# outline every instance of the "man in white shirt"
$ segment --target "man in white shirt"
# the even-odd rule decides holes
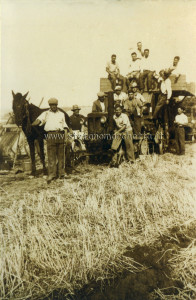
[[[65,121],[65,117],[64,113],[60,111],[57,107],[58,103],[58,100],[54,98],[50,98],[48,102],[50,109],[44,112],[33,122],[32,126],[40,125],[44,125],[44,128],[47,133],[46,136],[47,145],[48,163],[48,177],[47,182],[49,183],[58,176],[60,178],[64,178],[64,144],[67,137],[68,127]],[[58,160],[58,171],[56,165]]]
[[[149,57],[149,49],[145,49],[144,52],[144,56],[141,60],[141,66],[140,83],[140,88],[143,92],[144,88],[144,82],[146,78],[147,80],[147,89],[150,93],[152,90],[152,82],[154,69],[153,71],[153,65],[151,59]]]
[[[140,59],[137,58],[137,56],[136,52],[134,52],[130,55],[132,56],[132,60],[128,70],[127,79],[127,86],[129,86],[131,80],[132,81],[134,78],[138,85],[139,82],[140,70],[141,69],[140,66]]]
[[[180,58],[179,56],[175,56],[173,60],[173,63],[171,67],[170,65],[169,71],[170,71],[173,73],[171,74],[176,76],[175,81],[176,84],[178,80],[182,72],[181,73],[180,64]]]
[[[116,56],[114,53],[111,57],[111,61],[108,62],[106,66],[106,71],[108,74],[108,78],[111,82],[112,88],[114,90],[116,85],[116,81],[120,76],[120,71],[118,63],[116,61]]]
[[[135,159],[133,142],[132,137],[132,128],[128,117],[126,114],[122,113],[122,109],[120,105],[117,105],[115,108],[115,114],[113,118],[115,122],[115,135],[114,139],[112,143],[111,149],[114,151],[118,150],[119,147],[121,143],[118,142],[123,140],[125,142],[125,146],[126,156],[128,161],[134,161]],[[113,164],[116,158],[116,154],[115,154],[112,160],[112,164]]]
[[[142,110],[143,104],[141,100],[136,97],[138,96],[131,91],[130,91],[128,95],[129,95],[129,99],[126,100],[124,104],[124,109],[129,117],[132,121],[134,134],[138,135],[138,138],[141,132],[142,124]]]
[[[134,98],[135,97],[142,102],[143,105],[146,101],[145,100],[145,99],[138,89],[138,87],[136,83],[134,82],[131,86],[131,90],[134,94]]]
[[[122,106],[123,106],[125,100],[128,99],[128,95],[124,92],[122,92],[122,87],[120,86],[116,86],[114,94],[114,101],[115,105],[118,104]]]
[[[153,115],[153,118],[156,119],[160,111],[164,105],[169,104],[169,101],[172,95],[171,82],[171,81],[169,78],[169,74],[167,73],[163,70],[162,71],[161,69],[160,74],[162,80],[160,88],[160,92],[157,104],[156,105]]]
[[[144,57],[144,52],[142,50],[142,43],[140,42],[137,43],[137,48],[136,52],[138,59],[142,59],[143,55]]]
[[[185,133],[184,126],[188,124],[188,119],[186,115],[184,114],[182,109],[180,108],[178,108],[178,113],[175,118],[174,125],[175,123],[175,136],[176,146],[177,154],[180,155],[184,155],[185,153]]]

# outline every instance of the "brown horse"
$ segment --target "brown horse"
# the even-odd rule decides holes
[[[32,163],[32,175],[36,175],[35,154],[35,143],[34,145],[35,140],[37,140],[39,144],[40,151],[39,155],[43,166],[43,171],[45,175],[46,173],[45,159],[44,150],[44,139],[45,135],[44,126],[32,126],[32,124],[37,118],[41,113],[49,109],[49,108],[45,109],[41,109],[33,104],[29,104],[29,103],[26,99],[28,93],[27,93],[23,95],[20,93],[14,94],[13,90],[12,92],[13,98],[13,110],[15,117],[15,121],[18,126],[21,126],[24,133],[27,139],[28,145],[29,143],[31,161]],[[68,126],[69,126],[69,117],[67,113],[60,109],[64,114],[65,116],[65,120]]]

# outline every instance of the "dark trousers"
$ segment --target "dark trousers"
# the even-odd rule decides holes
[[[133,161],[135,160],[134,147],[133,143],[132,132],[126,132],[124,138],[125,145],[126,149],[126,154],[128,162],[129,161]]]
[[[109,74],[108,77],[109,81],[110,79],[111,85],[113,90],[115,90],[116,85],[117,75],[115,74]]]
[[[110,79],[111,85],[113,90],[115,90],[116,84],[120,85],[121,87],[122,85],[122,90],[125,85],[126,80],[125,79],[122,75],[118,75],[120,76],[118,78],[116,74],[109,74],[108,77],[109,81]],[[118,80],[118,84],[117,82]]]
[[[148,70],[144,70],[140,75],[139,81],[140,83],[140,89],[144,90],[145,86],[144,84],[146,77],[147,79],[147,90],[152,89],[152,82],[153,76],[153,72]]]
[[[142,123],[142,119],[141,116],[138,116],[134,115],[133,129],[134,133],[134,134],[139,135],[141,132]]]
[[[127,77],[127,82],[126,82],[128,90],[132,87],[131,86],[132,81],[135,81],[137,84],[138,86],[140,82],[139,83],[140,72],[138,71],[134,71],[130,73]]]
[[[166,103],[167,99],[167,95],[163,94],[160,94],[158,100],[157,104],[156,105],[155,110],[153,114],[153,118],[156,119],[161,109]]]
[[[72,140],[68,139],[67,140],[65,146],[65,168],[72,168],[71,161],[71,156],[72,144]]]
[[[175,136],[176,146],[177,154],[181,154],[181,155],[185,154],[185,131],[183,127],[176,127],[175,130]]]
[[[124,141],[125,147],[125,154],[128,161],[134,161],[135,159],[134,146],[133,144],[132,131],[128,132],[126,132],[114,138],[111,147],[111,149],[115,150],[115,151],[119,149],[119,148],[123,141]],[[119,151],[116,151],[112,159],[112,164],[114,164],[117,162],[118,152]]]
[[[58,176],[60,177],[64,175],[64,134],[62,133],[57,133],[53,132],[55,133],[48,133],[47,140],[47,144],[48,164],[48,179],[52,179]],[[58,160],[58,165],[57,163]]]

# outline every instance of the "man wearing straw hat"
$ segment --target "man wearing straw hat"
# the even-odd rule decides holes
[[[65,116],[63,112],[58,109],[58,100],[55,98],[50,98],[48,101],[50,108],[49,110],[45,111],[33,122],[32,126],[40,125],[44,125],[44,128],[47,133],[46,136],[47,145],[48,163],[48,175],[47,182],[48,184],[57,177],[62,178],[64,177],[64,144],[67,137],[68,127],[65,121]],[[58,169],[57,166],[57,160],[58,162]]]
[[[77,105],[73,105],[71,111],[72,109],[73,113],[70,117],[70,126],[72,130],[77,130],[81,131],[82,125],[85,119],[86,119],[83,115],[79,114],[79,111],[82,109]]]

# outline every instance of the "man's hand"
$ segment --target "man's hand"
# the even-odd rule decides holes
[[[40,124],[42,122],[40,120],[36,119],[32,124],[32,126],[36,126]]]
[[[167,99],[166,102],[167,106],[169,103],[169,99]]]
[[[68,128],[65,128],[64,133],[64,140],[67,141],[68,135]]]

